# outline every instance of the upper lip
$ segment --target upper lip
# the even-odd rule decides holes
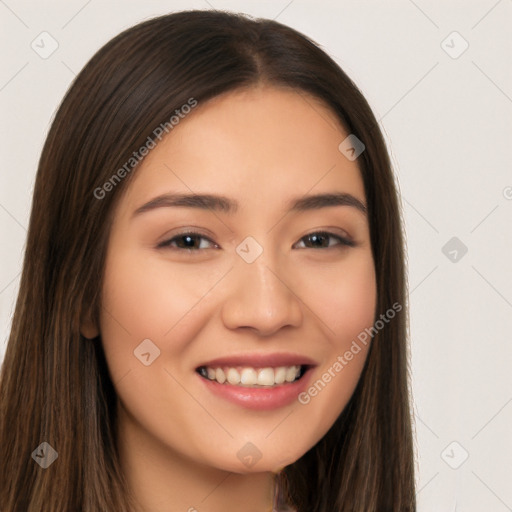
[[[244,354],[227,356],[218,358],[205,362],[197,367],[200,368],[204,366],[209,367],[221,367],[225,366],[232,367],[240,366],[255,367],[275,367],[301,365],[316,365],[316,362],[307,356],[289,353],[272,353],[268,354],[256,353],[251,354]]]

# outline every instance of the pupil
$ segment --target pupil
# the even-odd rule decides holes
[[[310,237],[313,242],[313,243],[318,242],[320,242],[320,244],[317,243],[316,245],[325,245],[321,242],[326,240],[324,239],[327,238],[323,235],[311,235]]]
[[[178,246],[185,246],[185,249],[189,249],[194,247],[194,245],[195,237],[188,235],[182,235],[177,239],[181,241],[179,243],[178,241]]]
[[[182,240],[185,240],[185,245],[188,247],[193,247],[194,245],[194,238],[189,235],[184,235],[182,238]]]

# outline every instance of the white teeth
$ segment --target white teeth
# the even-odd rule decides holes
[[[285,367],[280,367],[276,369],[274,373],[274,379],[276,384],[280,384],[284,383],[286,379],[286,375],[287,371]]]
[[[268,386],[272,386],[275,383],[274,378],[274,372],[273,368],[264,368],[259,371],[258,375],[258,379],[257,381],[258,385]]]
[[[256,370],[252,368],[244,368],[241,373],[241,378],[240,380],[241,384],[249,386],[256,384],[258,380],[258,374]]]
[[[229,368],[227,374],[227,381],[231,384],[236,385],[240,383],[240,373],[234,368]]]
[[[301,367],[300,365],[285,367],[275,367],[277,368],[268,367],[257,369],[250,367],[227,367],[221,368],[203,367],[201,374],[211,380],[215,380],[221,384],[239,385],[249,387],[273,386],[292,382],[300,375]]]
[[[290,367],[286,369],[286,374],[285,378],[287,382],[291,382],[296,379],[295,378],[297,375],[296,367]]]
[[[224,372],[221,368],[217,368],[215,371],[215,378],[218,382],[222,384],[226,381],[226,377]]]

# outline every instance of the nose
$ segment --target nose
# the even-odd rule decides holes
[[[226,298],[223,304],[221,318],[228,329],[249,328],[261,336],[270,336],[285,327],[299,327],[303,320],[303,310],[300,295],[300,290],[286,279],[287,275],[281,268],[276,266],[275,259],[267,258],[264,252],[257,260],[249,264],[242,260],[238,260],[229,276],[230,282]]]

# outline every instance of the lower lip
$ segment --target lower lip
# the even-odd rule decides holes
[[[294,402],[298,396],[307,386],[313,369],[310,367],[299,380],[269,388],[255,388],[226,384],[221,384],[214,380],[207,379],[198,374],[198,377],[212,393],[244,408],[255,410],[270,410],[280,408],[288,405]]]

